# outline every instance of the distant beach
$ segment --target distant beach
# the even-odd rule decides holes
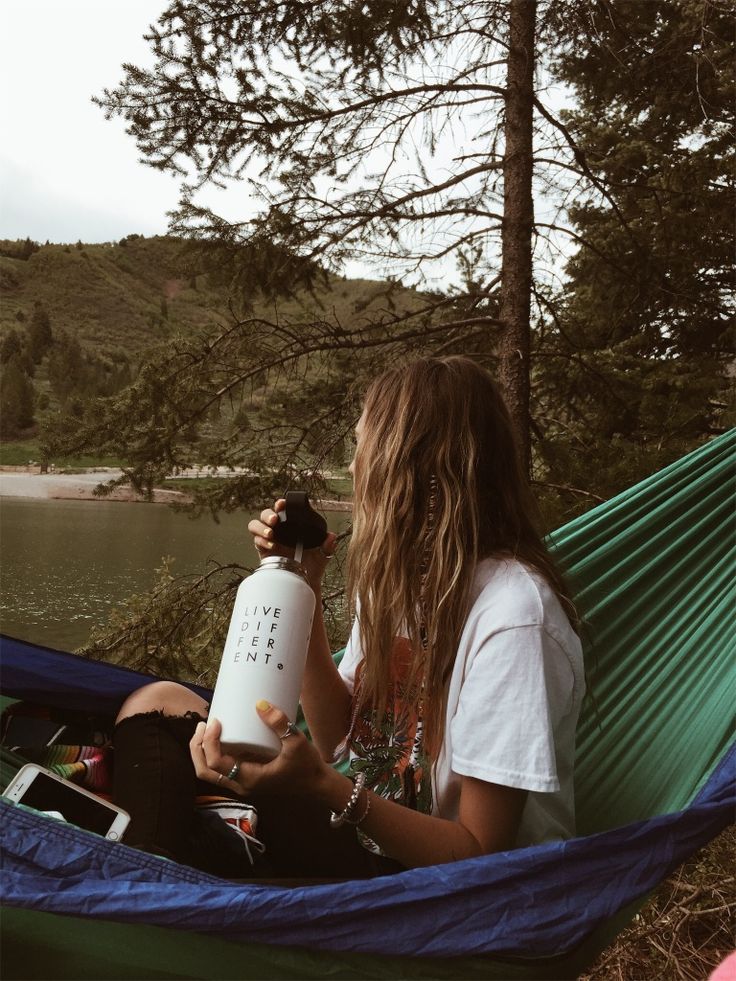
[[[122,470],[115,468],[98,468],[77,473],[40,472],[40,467],[7,467],[0,467],[0,498],[5,497],[33,499],[58,499],[98,501],[102,500],[113,501],[169,504],[175,502],[185,502],[189,497],[184,491],[159,488],[154,489],[152,502],[136,492],[129,486],[118,487],[110,494],[102,497],[94,494],[94,488],[122,476]],[[319,509],[335,511],[351,511],[352,505],[350,501],[324,500],[316,502]]]
[[[74,474],[53,472],[41,473],[37,467],[31,468],[0,468],[0,497],[32,498],[39,499],[104,500],[131,502],[145,502],[146,498],[138,494],[129,486],[116,488],[111,494],[101,498],[94,494],[94,488],[122,476],[122,470],[114,468],[101,468]],[[187,500],[187,495],[180,491],[155,489],[153,497],[153,503],[168,503]]]

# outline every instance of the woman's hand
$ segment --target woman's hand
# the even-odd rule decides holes
[[[381,846],[385,853],[408,867],[439,864],[513,848],[526,798],[526,791],[488,783],[474,778],[462,777],[458,820],[452,820],[418,812],[381,797],[372,791],[363,791],[359,800],[358,818],[362,830]],[[257,705],[261,718],[281,739],[281,751],[275,759],[265,764],[242,762],[222,752],[220,741],[221,726],[215,719],[198,725],[190,744],[192,758],[199,778],[243,796],[262,793],[309,796],[339,814],[343,811],[354,789],[351,781],[323,761],[316,749],[301,733],[288,730],[289,719],[281,710],[264,702]],[[234,769],[233,778],[226,776]]]
[[[249,521],[248,530],[253,535],[254,545],[261,559],[269,555],[279,555],[294,559],[294,549],[276,543],[273,530],[279,521],[279,512],[283,511],[286,505],[285,499],[279,499],[275,501],[273,509],[264,509],[261,513],[260,518]],[[309,581],[313,589],[318,590],[327,565],[335,552],[337,536],[330,532],[319,547],[304,550],[301,564],[305,569]]]
[[[256,707],[261,718],[281,740],[281,752],[269,763],[243,762],[223,752],[220,743],[221,723],[214,719],[199,723],[190,742],[190,752],[198,778],[242,795],[264,792],[283,795],[300,794],[319,796],[324,782],[328,778],[332,768],[323,761],[317,749],[301,732],[290,729],[288,716],[278,708],[262,700]],[[237,766],[232,778],[227,775]]]

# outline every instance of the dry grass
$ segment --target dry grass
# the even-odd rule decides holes
[[[596,964],[578,981],[704,981],[718,964],[735,948],[734,913],[736,909],[736,828],[730,827],[665,882],[638,915],[630,928],[619,935],[616,943],[603,952]]]

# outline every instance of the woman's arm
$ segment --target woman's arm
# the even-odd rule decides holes
[[[321,591],[318,587],[315,591],[316,605],[301,694],[301,702],[312,740],[325,761],[332,762],[336,748],[345,738],[349,727],[351,707],[351,695],[338,671],[330,650],[322,612]]]
[[[458,821],[454,821],[421,813],[381,797],[365,789],[357,802],[353,817],[360,819],[370,799],[367,817],[360,824],[360,828],[379,845],[386,855],[408,867],[414,867],[446,863],[513,848],[516,839],[527,792],[462,776]],[[318,791],[320,798],[336,813],[342,812],[353,789],[352,781],[332,769]]]
[[[439,864],[513,848],[526,796],[525,791],[489,783],[463,776],[458,821],[453,821],[417,812],[365,790],[361,793],[352,817],[359,820],[371,800],[369,810],[360,827],[392,858],[408,867]],[[219,723],[200,724],[190,745],[197,776],[245,795],[252,792],[270,792],[283,795],[307,795],[321,802],[337,814],[343,811],[353,791],[353,783],[326,763],[315,748],[301,733],[287,734],[287,718],[281,709],[259,702],[258,710],[265,723],[282,739],[282,752],[268,764],[239,763],[236,780],[221,779],[235,763],[234,758],[223,754],[219,742]]]

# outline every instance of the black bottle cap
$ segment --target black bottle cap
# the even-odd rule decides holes
[[[328,533],[327,523],[324,517],[312,508],[307,493],[302,491],[290,491],[285,494],[286,506],[279,514],[279,522],[273,529],[275,542],[294,548],[300,540],[305,548],[315,548],[322,544]]]

